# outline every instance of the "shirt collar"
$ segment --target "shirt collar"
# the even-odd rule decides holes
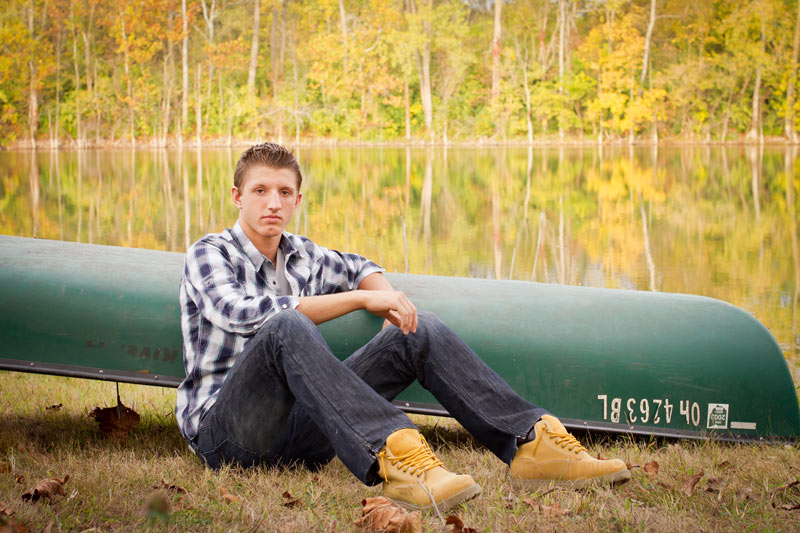
[[[245,233],[237,220],[230,232],[239,243],[244,253],[255,267],[258,271],[266,260],[266,258],[256,247]],[[296,252],[296,248],[291,240],[292,235],[284,230],[279,246],[281,250],[286,257]]]

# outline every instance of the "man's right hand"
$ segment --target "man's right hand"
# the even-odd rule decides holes
[[[363,299],[363,308],[376,315],[384,318],[394,325],[398,327],[406,334],[410,332],[415,333],[418,322],[417,309],[403,292],[394,290],[359,290],[360,295]]]

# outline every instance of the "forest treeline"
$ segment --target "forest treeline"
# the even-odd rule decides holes
[[[0,144],[88,147],[112,144],[165,146],[187,143],[229,143],[237,139],[393,141],[552,141],[580,139],[633,141],[675,138],[705,141],[763,141],[765,137],[797,141],[797,68],[800,39],[800,4],[793,0],[168,0],[2,0],[0,12]]]

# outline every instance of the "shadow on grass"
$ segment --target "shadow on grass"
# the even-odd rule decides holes
[[[48,453],[72,452],[90,449],[99,450],[117,450],[126,448],[151,456],[173,456],[191,453],[179,432],[174,419],[165,418],[159,419],[151,416],[143,415],[140,423],[126,435],[115,437],[101,432],[96,421],[87,415],[56,412],[41,412],[30,415],[0,414],[0,450],[11,449],[37,451]]]

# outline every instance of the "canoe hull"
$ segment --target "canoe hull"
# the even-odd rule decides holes
[[[521,395],[559,415],[568,427],[627,433],[732,440],[793,440],[800,437],[800,417],[796,392],[785,360],[773,337],[757,320],[737,307],[709,298],[688,295],[564,286],[525,282],[388,274],[393,285],[407,293],[419,309],[434,311]],[[175,387],[184,379],[177,289],[183,265],[183,254],[0,236],[0,368],[5,369]],[[319,326],[336,356],[343,359],[366,342],[380,329],[381,320],[365,312],[356,312]],[[429,393],[416,384],[398,396],[396,403],[408,411],[432,414],[447,414]]]

